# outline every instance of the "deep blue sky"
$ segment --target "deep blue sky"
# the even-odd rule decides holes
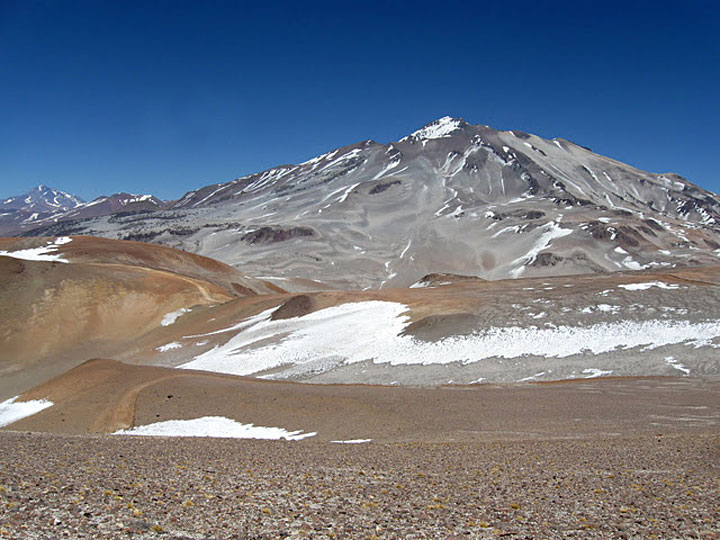
[[[299,162],[339,146],[370,138],[384,142],[398,139],[435,118],[450,114],[500,129],[519,129],[547,137],[564,137],[604,154],[654,172],[676,171],[705,188],[720,192],[717,162],[720,155],[720,1],[497,2],[251,2],[15,1],[0,0],[0,198],[43,183],[89,198],[118,191],[151,192],[163,198],[177,198],[188,190],[282,164]]]

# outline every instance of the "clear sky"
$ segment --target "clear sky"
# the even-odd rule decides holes
[[[522,129],[548,138],[563,137],[653,173],[674,171],[705,188],[720,192],[717,162],[720,157],[720,1],[649,1],[456,2],[288,1],[245,2],[0,0],[0,197],[21,193],[40,182],[89,198],[124,190],[176,199],[188,190],[286,163],[300,162],[339,146],[371,138],[384,143],[398,139],[432,120],[447,114],[500,129]]]

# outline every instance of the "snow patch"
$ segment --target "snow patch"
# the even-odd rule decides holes
[[[427,140],[450,137],[452,133],[459,129],[463,121],[446,116],[427,125],[408,136],[403,138],[400,142],[406,141],[412,138],[419,140]]]
[[[412,240],[409,240],[407,245],[403,250],[400,255],[401,260],[405,255],[411,246]]]
[[[621,284],[617,287],[632,291],[646,290],[653,287],[657,287],[663,289],[679,289],[679,285],[675,284],[669,284],[659,281],[654,281],[650,282],[640,283],[625,284]]]
[[[535,374],[531,376],[520,379],[516,382],[526,382],[530,381],[535,380],[543,376],[547,372],[543,371]]]
[[[68,243],[73,240],[69,237],[59,237],[52,241],[48,242],[45,246],[13,251],[0,251],[0,256],[6,256],[18,259],[36,261],[56,262],[69,263],[66,259],[63,259],[61,255],[56,252],[60,246]]]
[[[157,347],[156,350],[160,352],[166,352],[170,350],[178,349],[183,348],[181,344],[177,342],[173,342]]]
[[[20,397],[16,396],[0,403],[0,427],[4,427],[22,419],[33,415],[53,405],[53,402],[44,399],[19,402],[15,401]]]
[[[237,330],[241,330],[254,325],[261,321],[265,320],[280,306],[276,306],[243,320],[240,322],[230,327],[206,333],[183,336],[184,339],[206,337],[234,331]],[[209,322],[215,320],[214,318],[209,320]]]
[[[252,439],[282,440],[296,441],[315,436],[316,432],[306,433],[299,431],[288,432],[284,428],[256,426],[249,424],[243,424],[229,418],[218,416],[206,416],[188,420],[169,420],[136,427],[126,430],[119,430],[112,434],[116,435],[155,436],[204,437]]]
[[[161,326],[168,326],[172,324],[182,315],[191,311],[187,308],[180,308],[179,310],[166,314],[163,318],[161,322]]]
[[[648,268],[648,266],[646,265],[642,265],[636,261],[632,259],[632,258],[629,254],[623,261],[623,265],[624,263],[625,267],[631,270],[642,270]]]
[[[647,350],[667,345],[720,337],[720,321],[691,322],[665,319],[642,321],[623,320],[580,326],[521,327],[517,326],[482,328],[474,334],[451,336],[437,342],[426,342],[401,334],[410,322],[407,305],[382,300],[345,304],[320,310],[304,316],[281,320],[259,319],[223,344],[201,354],[179,368],[247,375],[283,366],[293,370],[293,375],[330,370],[338,366],[366,361],[396,365],[421,365],[459,363],[468,364],[495,357],[517,358],[529,355],[557,358],[583,354],[598,355],[616,350],[643,347]],[[270,378],[282,377],[284,373],[280,372]]]
[[[614,372],[611,370],[603,370],[595,368],[586,368],[588,369],[583,369],[582,373],[586,374],[588,376],[585,378],[594,378],[611,375]]]
[[[561,238],[572,233],[573,229],[562,229],[556,222],[552,221],[540,228],[545,230],[540,236],[533,247],[529,250],[527,254],[510,263],[514,266],[519,264],[522,265],[512,270],[510,274],[515,278],[519,277],[523,272],[525,268],[524,264],[529,264],[533,262],[539,253],[549,247],[554,239]]]
[[[665,360],[670,366],[684,373],[686,376],[690,374],[690,370],[676,360],[675,359],[674,357],[670,356],[671,357],[666,357]]]
[[[331,443],[342,444],[357,444],[368,443],[372,441],[372,439],[353,439],[351,440],[336,440],[330,441]]]

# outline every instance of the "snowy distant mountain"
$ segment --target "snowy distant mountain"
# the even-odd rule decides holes
[[[62,216],[62,220],[72,220],[111,215],[122,212],[145,212],[154,211],[165,207],[166,203],[157,198],[152,195],[139,195],[127,193],[118,193],[110,196],[102,196],[97,198],[90,202],[81,205],[68,212]]]
[[[79,197],[44,185],[40,185],[21,195],[13,196],[0,202],[0,234],[12,233],[35,227],[54,215],[61,214],[82,205],[84,201]]]
[[[446,116],[391,144],[382,144],[369,140],[340,148],[297,165],[287,165],[190,192],[164,209],[135,215],[98,217],[36,228],[30,234],[87,234],[117,238],[149,240],[209,256],[241,268],[246,273],[278,278],[314,278],[333,286],[354,288],[408,286],[430,273],[454,273],[491,279],[682,266],[716,263],[720,254],[720,198],[677,175],[648,173],[593,152],[568,140],[543,138],[518,131],[501,131]]]
[[[81,198],[41,184],[24,195],[15,196],[0,202],[0,233],[5,235],[22,233],[50,224],[117,214],[154,211],[165,207],[166,203],[151,195],[137,195],[126,193],[119,193],[109,196],[101,196],[90,202],[86,202]]]
[[[22,195],[14,196],[0,202],[0,211],[17,210],[23,210],[42,213],[53,212],[75,208],[84,202],[80,197],[43,185],[39,185]]]

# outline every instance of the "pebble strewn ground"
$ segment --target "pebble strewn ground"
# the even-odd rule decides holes
[[[402,443],[342,445],[307,441],[293,443],[207,439],[172,439],[96,436],[69,436],[0,432],[0,539],[103,538],[168,539],[389,538],[416,539],[540,538],[625,539],[720,538],[720,434],[711,433],[539,441],[466,443]]]

